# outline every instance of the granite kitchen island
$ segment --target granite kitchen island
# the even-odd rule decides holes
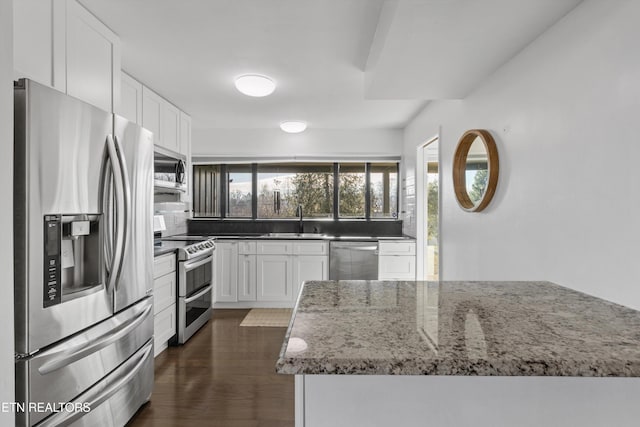
[[[321,281],[305,283],[289,326],[277,365],[278,373],[296,375],[296,426],[498,426],[638,426],[640,420],[640,312],[547,282],[469,282]]]

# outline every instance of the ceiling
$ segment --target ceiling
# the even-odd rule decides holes
[[[122,68],[190,114],[195,128],[274,129],[283,120],[305,120],[315,129],[363,129],[402,128],[431,100],[463,97],[509,59],[580,2],[576,0],[539,0],[527,2],[508,0],[102,0],[79,0],[93,13],[122,38]],[[278,85],[273,95],[263,98],[251,98],[238,93],[233,86],[234,77],[246,73],[260,73],[272,77]]]

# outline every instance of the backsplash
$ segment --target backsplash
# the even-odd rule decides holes
[[[188,229],[190,234],[262,234],[272,232],[299,232],[299,222],[295,220],[238,220],[228,219],[224,220],[206,219],[193,219],[188,222]],[[347,221],[309,220],[304,219],[304,233],[320,233],[337,235],[368,236],[397,236],[402,235],[402,220],[356,221]]]
[[[190,203],[175,201],[175,198],[170,195],[158,194],[154,194],[154,215],[163,215],[166,228],[167,229],[161,233],[163,237],[187,233],[187,221],[190,217]]]

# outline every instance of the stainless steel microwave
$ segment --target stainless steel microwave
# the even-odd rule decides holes
[[[154,148],[154,186],[157,190],[160,188],[175,191],[186,191],[187,187],[186,164],[186,156],[181,154],[156,145]]]

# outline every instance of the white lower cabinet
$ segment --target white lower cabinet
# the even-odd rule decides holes
[[[216,241],[215,260],[216,264],[215,273],[215,292],[213,301],[218,302],[238,302],[238,243],[234,241]]]
[[[256,283],[257,277],[257,258],[255,254],[238,255],[238,301],[256,301],[257,291]]]
[[[411,240],[405,240],[395,241],[379,241],[378,275],[378,280],[416,280],[416,255],[415,241]]]
[[[166,349],[168,345],[168,340],[176,334],[176,294],[177,290],[176,261],[175,253],[165,254],[154,259],[154,357]]]
[[[293,281],[292,256],[288,255],[261,255],[257,257],[257,296],[260,301],[291,301],[293,293]]]
[[[328,241],[303,241],[269,240],[251,241],[247,240],[223,241],[218,240],[217,245],[217,265],[215,306],[224,308],[245,307],[292,307],[296,300],[303,281],[314,280],[327,280],[329,266],[328,251]]]
[[[294,257],[293,270],[293,286],[294,284],[293,297],[294,301],[296,300],[300,291],[302,283],[306,281],[317,280],[327,280],[329,275],[329,260],[327,255],[312,255],[310,256],[298,256]]]

